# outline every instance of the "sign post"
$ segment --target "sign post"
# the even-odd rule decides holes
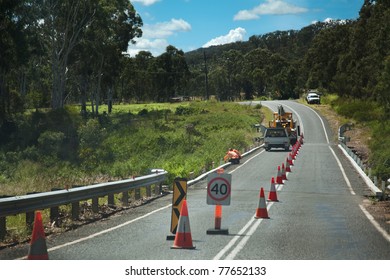
[[[228,229],[221,229],[222,211],[222,205],[230,205],[231,185],[231,174],[223,174],[224,171],[221,167],[216,173],[212,173],[208,176],[207,193],[207,205],[215,205],[215,225],[214,229],[207,230],[207,234],[225,234],[225,235],[229,234]]]

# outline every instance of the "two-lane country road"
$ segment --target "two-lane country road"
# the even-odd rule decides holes
[[[223,207],[222,228],[229,229],[229,235],[207,235],[206,231],[214,226],[214,206],[206,204],[206,179],[190,187],[187,196],[189,217],[194,250],[171,250],[173,241],[167,241],[166,236],[170,235],[171,195],[161,198],[141,207],[129,210],[120,215],[82,227],[76,230],[56,236],[48,237],[47,242],[50,259],[61,259],[72,260],[76,259],[155,260],[208,260],[243,259],[254,260],[319,259],[324,260],[355,259],[390,259],[390,242],[388,234],[382,233],[372,224],[363,211],[362,204],[367,188],[334,143],[327,125],[314,110],[292,101],[269,101],[262,104],[274,109],[281,103],[298,116],[304,135],[304,142],[285,184],[277,187],[278,202],[267,202],[269,219],[253,219],[258,204],[260,187],[264,187],[266,198],[269,192],[271,177],[277,176],[277,167],[286,161],[288,153],[283,150],[267,152],[260,148],[249,155],[238,165],[232,165],[224,171],[232,175],[231,205]],[[0,259],[23,257],[21,249],[16,257],[15,250],[0,251]]]

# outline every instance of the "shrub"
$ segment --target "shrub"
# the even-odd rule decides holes
[[[44,155],[52,157],[58,157],[58,156],[61,152],[63,145],[63,144],[65,137],[64,133],[60,132],[49,131],[45,131],[39,136],[38,141],[39,147],[41,151],[42,155]]]

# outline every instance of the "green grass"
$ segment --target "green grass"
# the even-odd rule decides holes
[[[112,114],[102,114],[97,118],[89,117],[85,120],[79,115],[77,106],[71,106],[60,112],[45,111],[41,112],[30,112],[24,116],[19,116],[17,121],[18,129],[10,138],[0,153],[0,195],[20,195],[30,192],[44,192],[56,188],[70,187],[74,185],[87,185],[92,183],[126,178],[147,174],[150,168],[163,168],[169,172],[169,182],[178,176],[182,177],[195,176],[211,168],[212,163],[219,163],[230,146],[242,150],[253,144],[253,140],[257,135],[253,125],[261,121],[261,108],[228,103],[195,101],[181,103],[114,105]],[[102,105],[99,112],[103,112],[106,108]]]
[[[388,146],[390,142],[390,122],[383,106],[374,100],[368,100],[356,99],[344,97],[340,97],[335,94],[327,94],[322,98],[323,104],[329,104],[335,111],[338,115],[345,117],[346,122],[351,122],[360,127],[368,128],[369,132],[368,139],[366,139],[371,153],[370,152],[369,164],[373,171],[373,174],[384,180],[388,179],[390,176],[390,150]]]

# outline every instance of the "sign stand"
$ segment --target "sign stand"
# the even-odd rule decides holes
[[[221,168],[218,169],[216,174],[209,174],[211,175],[208,179],[207,191],[208,195],[207,200],[207,204],[215,205],[215,224],[214,228],[208,229],[206,233],[212,235],[228,235],[229,233],[228,229],[221,229],[222,213],[222,205],[230,205],[231,181],[231,174],[223,174],[224,170]]]

